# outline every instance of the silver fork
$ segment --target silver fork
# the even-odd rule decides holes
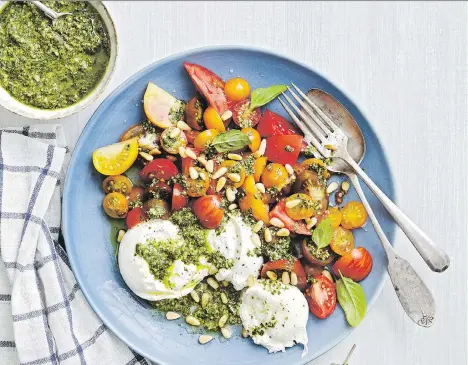
[[[380,189],[364,171],[360,167],[348,153],[348,136],[313,102],[299,89],[296,85],[292,84],[293,88],[302,96],[302,100],[291,88],[288,87],[289,92],[303,109],[302,111],[284,92],[283,96],[289,104],[301,118],[303,123],[295,116],[294,119],[298,124],[306,125],[307,129],[304,133],[309,141],[323,156],[337,158],[344,160],[366,184],[381,202],[412,243],[426,263],[434,272],[443,272],[449,267],[450,261],[449,257],[444,251],[437,247],[429,237],[396,206]],[[283,106],[291,111],[283,100],[279,99]]]

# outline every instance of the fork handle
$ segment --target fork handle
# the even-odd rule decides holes
[[[357,174],[365,183],[381,202],[409,239],[429,267],[436,272],[443,272],[450,266],[450,258],[444,251],[437,247],[431,239],[409,218],[388,198],[372,180],[360,167],[352,158],[346,158],[346,162],[354,169]]]

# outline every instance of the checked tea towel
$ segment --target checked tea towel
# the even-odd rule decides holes
[[[74,364],[105,365],[137,364],[150,365],[148,361],[133,352],[112,333],[105,326],[88,305],[69,266],[66,253],[57,242],[60,228],[61,212],[60,203],[64,164],[67,157],[65,140],[60,125],[39,125],[18,129],[0,129],[0,352],[0,365]]]

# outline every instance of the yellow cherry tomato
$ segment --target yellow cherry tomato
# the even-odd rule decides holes
[[[311,169],[317,172],[322,174],[327,180],[330,176],[330,174],[326,167],[325,163],[320,159],[316,158],[309,158],[307,159],[306,159],[300,163],[301,166],[305,166],[308,168],[306,169]]]
[[[242,187],[247,195],[249,194],[254,195],[259,192],[255,185],[255,180],[253,175],[250,175],[246,177]]]
[[[256,195],[248,194],[239,201],[239,207],[242,211],[246,211],[251,209],[253,217],[258,221],[260,220],[266,223],[269,223],[269,208],[268,204],[265,204],[261,199],[254,197]]]
[[[126,196],[121,193],[117,192],[111,192],[104,197],[103,203],[103,207],[106,214],[112,218],[125,218],[127,214],[129,206],[128,205],[128,201],[126,198]]]
[[[250,128],[244,128],[240,131],[244,134],[249,138],[251,142],[248,146],[252,152],[256,152],[259,149],[261,141],[261,137],[259,133],[256,129],[252,128],[248,127]]]
[[[227,171],[225,175],[227,179],[227,183],[230,185],[235,186],[233,187],[238,188],[242,186],[246,177],[245,170],[243,166],[240,161],[228,160],[226,160],[221,163],[220,167],[226,167]],[[240,178],[241,179],[237,182],[232,180],[229,176],[230,173],[234,174],[238,174]]]
[[[295,220],[299,220],[309,218],[314,214],[316,205],[310,196],[306,194],[302,193],[298,193],[290,196],[286,199],[286,212],[289,217]]]
[[[350,230],[355,229],[361,227],[365,224],[367,217],[367,213],[362,203],[355,201],[350,201],[341,209],[342,217],[341,225],[345,228]]]
[[[255,160],[253,168],[254,168],[254,176],[255,182],[260,182],[261,176],[267,164],[267,158],[263,156],[261,157],[260,157]]]
[[[191,197],[199,197],[205,195],[209,187],[210,183],[210,179],[205,169],[200,168],[198,167],[194,167],[198,174],[197,179],[192,179],[189,175],[186,179],[187,187],[186,186],[187,195]]]
[[[120,175],[130,168],[138,157],[138,138],[133,138],[128,140],[103,147],[96,149],[93,153],[92,158],[93,164],[97,171],[104,175]]]
[[[353,250],[354,246],[354,238],[352,232],[349,230],[341,227],[337,227],[333,232],[333,237],[330,243],[330,248],[337,254],[342,256],[347,254]]]
[[[221,118],[213,107],[209,106],[205,111],[203,115],[203,119],[206,127],[208,129],[212,129],[216,130],[220,132],[224,132],[225,131],[225,127]]]
[[[286,169],[282,164],[276,163],[270,163],[264,168],[261,178],[262,182],[266,188],[270,188],[274,186],[281,190],[284,186],[288,179],[289,175]]]
[[[235,78],[228,80],[225,84],[224,90],[227,98],[232,101],[240,101],[246,99],[250,94],[250,86],[247,81],[241,78]]]
[[[201,151],[205,151],[207,147],[207,144],[213,140],[219,133],[219,131],[215,129],[210,129],[203,131],[198,134],[194,141],[194,146],[197,150]]]
[[[329,213],[327,217],[329,218],[332,228],[335,229],[339,227],[341,223],[342,218],[342,214],[340,210],[336,207],[328,207]]]

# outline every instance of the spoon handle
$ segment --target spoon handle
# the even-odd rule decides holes
[[[43,4],[39,1],[29,1],[33,4],[41,10],[42,10],[47,17],[53,20],[56,20],[58,16],[58,15],[55,11]]]
[[[410,264],[396,253],[388,240],[370,206],[363,192],[357,175],[352,172],[347,174],[365,208],[378,236],[380,239],[388,258],[388,265],[387,269],[395,291],[403,308],[410,318],[417,324],[424,327],[430,327],[434,322],[436,311],[435,301],[431,292]]]
[[[368,176],[351,157],[345,159],[348,164],[354,169],[357,174],[366,184],[381,202],[412,243],[426,263],[434,272],[443,272],[450,266],[450,258],[442,249],[438,248],[430,238],[393,203]]]

